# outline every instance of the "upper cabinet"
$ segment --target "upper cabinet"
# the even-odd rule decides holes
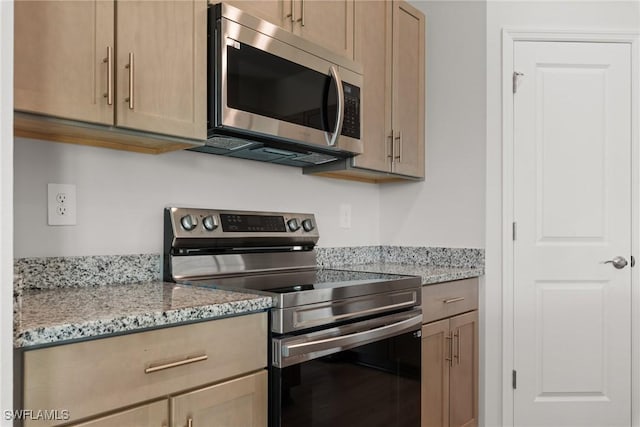
[[[250,14],[273,23],[337,54],[353,59],[354,53],[354,7],[358,2],[351,0],[275,0],[255,1],[234,0],[225,2],[237,7]]]
[[[391,172],[399,174],[414,177],[424,178],[425,160],[424,142],[425,138],[425,18],[423,14],[413,7],[404,2],[393,2],[393,59],[391,63],[393,68],[392,101],[392,131],[389,135],[393,135]]]
[[[14,109],[89,122],[110,125],[114,124],[113,92],[108,96],[113,89],[112,69],[114,50],[114,1],[15,1]]]
[[[378,182],[395,181],[401,179],[423,179],[425,174],[425,16],[420,11],[403,1],[357,1],[355,5],[355,60],[363,65],[364,85],[362,96],[363,143],[364,153],[342,163],[325,165],[308,169],[304,172],[333,177]]]
[[[77,121],[107,125],[193,139],[206,139],[207,2],[203,0],[179,1],[29,1],[24,0],[15,2],[15,110]],[[55,131],[60,138],[54,140],[84,139],[90,144],[119,148],[139,144],[141,152],[155,144],[140,138],[131,138],[117,147],[117,134],[108,142],[103,130],[92,133],[85,129],[81,132],[71,126],[61,129],[46,122],[39,127],[34,121],[20,118],[16,123],[16,134],[23,136],[41,136]],[[164,143],[158,139],[157,152],[185,147],[173,141]]]
[[[116,125],[146,131],[192,138],[206,139],[207,43],[207,3],[201,0],[179,1],[117,1],[116,38],[118,49],[116,60],[117,96]]]

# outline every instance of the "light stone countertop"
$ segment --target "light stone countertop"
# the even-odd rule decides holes
[[[14,329],[14,348],[20,348],[61,343],[72,340],[100,337],[113,334],[131,332],[151,328],[201,320],[210,320],[231,315],[244,314],[266,310],[272,306],[272,298],[251,294],[157,282],[146,283],[37,290],[25,290],[16,302]]]
[[[477,277],[484,275],[484,268],[462,267],[427,266],[385,262],[380,262],[376,263],[371,263],[341,266],[335,269],[339,269],[378,273],[411,275],[420,276],[422,279],[422,284],[426,285],[462,279]]]

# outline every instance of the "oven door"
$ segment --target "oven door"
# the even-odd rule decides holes
[[[237,131],[247,134],[298,142],[358,154],[362,152],[362,144],[360,140],[359,97],[362,78],[361,76],[289,44],[227,19],[218,19],[213,55],[215,59],[216,88],[210,96],[214,97],[208,110],[213,113],[209,123],[217,128]]]
[[[378,318],[299,336],[273,339],[273,364],[270,377],[270,427],[420,427],[421,330],[422,312],[417,309],[411,311]]]

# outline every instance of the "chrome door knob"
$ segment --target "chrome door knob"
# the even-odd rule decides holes
[[[625,267],[628,263],[626,259],[621,256],[617,256],[610,260],[604,262],[605,264],[610,263],[617,269],[621,269]]]

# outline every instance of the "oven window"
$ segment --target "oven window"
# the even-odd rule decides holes
[[[332,131],[335,127],[337,104],[337,91],[334,83],[328,73],[324,74],[279,57],[245,44],[240,44],[239,48],[227,45],[227,105],[231,108],[325,131]]]
[[[281,369],[272,369],[272,427],[420,427],[420,339],[414,331],[406,334]]]

